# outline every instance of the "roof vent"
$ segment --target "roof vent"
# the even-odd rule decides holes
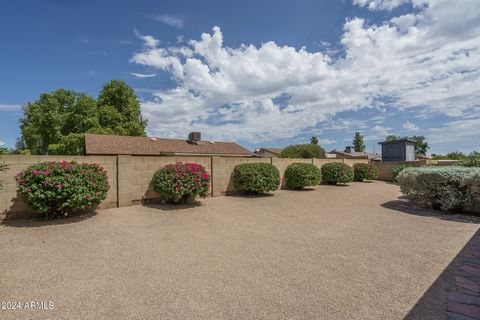
[[[345,151],[343,152],[348,153],[352,153],[352,147],[350,146],[346,146]]]
[[[202,140],[201,139],[201,133],[199,132],[193,132],[189,133],[188,137],[188,141],[190,142],[194,142]]]

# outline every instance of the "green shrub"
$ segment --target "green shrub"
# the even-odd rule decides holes
[[[397,179],[402,192],[411,200],[417,204],[445,211],[476,211],[480,214],[480,208],[476,207],[480,202],[480,168],[444,167],[420,167],[416,168],[408,168],[404,170],[398,175]]]
[[[378,176],[378,171],[375,165],[368,163],[370,164],[362,163],[357,163],[353,165],[354,175],[354,180],[356,181],[373,180],[377,178]]]
[[[320,184],[321,174],[320,169],[316,166],[312,164],[302,163],[294,163],[289,165],[286,169],[285,174],[286,184],[288,188],[295,189],[301,189],[308,186],[314,186]]]
[[[465,167],[480,167],[480,153],[478,152],[473,152],[470,154],[465,158],[461,161],[460,161],[459,165]]]
[[[405,163],[403,164],[399,164],[392,167],[392,172],[393,182],[397,183],[397,177],[401,171],[402,172],[405,169],[411,167],[411,165]]]
[[[5,163],[0,163],[0,172],[6,171],[8,169],[8,165],[4,164]],[[3,182],[4,181],[0,180],[0,189],[3,188]]]
[[[325,158],[325,150],[318,145],[314,144],[299,144],[295,145],[286,146],[282,151],[280,155],[281,158]]]
[[[276,190],[280,184],[280,174],[278,169],[273,165],[266,163],[247,163],[238,165],[234,168],[233,175],[235,190],[244,191],[249,193],[258,194]]]
[[[16,179],[18,186],[18,190],[23,196],[26,201],[36,212],[45,214],[46,218],[54,218],[62,216],[66,216],[76,210],[90,209],[97,206],[106,198],[109,187],[106,171],[101,167],[95,164],[81,164],[74,162],[67,162],[45,162],[36,164],[31,166],[24,171],[17,174]]]
[[[202,165],[194,163],[184,163],[178,162],[178,163],[166,165],[155,173],[152,181],[154,190],[162,195],[167,202],[178,203],[186,201],[188,198],[197,196],[206,197],[209,191],[209,185],[210,177],[206,170]]]
[[[327,163],[322,166],[321,169],[322,180],[328,184],[332,184],[343,183],[341,184],[352,182],[354,177],[354,173],[352,168],[344,163],[333,162],[331,163]]]

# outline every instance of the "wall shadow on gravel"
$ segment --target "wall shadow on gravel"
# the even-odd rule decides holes
[[[42,227],[56,225],[63,225],[81,222],[91,218],[97,215],[97,211],[91,211],[89,212],[75,213],[69,216],[50,220],[46,220],[42,217],[27,219],[7,219],[0,222],[0,225],[8,227],[23,228],[29,228]]]
[[[173,204],[162,202],[164,201],[158,200],[160,201],[154,201],[146,203],[143,203],[144,208],[145,207],[162,210],[167,211],[175,211],[189,209],[203,206],[202,202],[197,200],[189,202],[177,204]]]
[[[463,252],[467,249],[471,240],[480,234],[480,230],[478,230],[470,239],[449,264],[423,295],[404,318],[404,320],[434,320],[448,319],[446,307],[446,296],[448,291],[454,288],[455,282],[455,271],[461,265]]]
[[[381,206],[387,209],[393,210],[408,214],[419,216],[430,217],[434,217],[441,220],[469,223],[480,224],[480,218],[479,216],[464,214],[458,214],[448,213],[436,210],[429,209],[416,207],[409,201],[403,197],[401,197],[396,200],[390,201],[382,204]]]

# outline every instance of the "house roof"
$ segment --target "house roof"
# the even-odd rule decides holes
[[[282,152],[283,148],[260,148],[260,150],[262,150],[275,154],[279,155]]]
[[[184,154],[246,156],[254,156],[254,153],[233,142],[224,142],[204,141],[190,142],[186,140],[142,137],[90,134],[85,134],[85,150],[87,155],[163,155]]]
[[[334,149],[334,150],[331,151],[330,154],[337,154],[342,156],[346,158],[355,158],[366,159],[364,158],[372,159],[381,158],[381,155],[376,153],[358,152],[353,151],[351,152],[338,151]]]

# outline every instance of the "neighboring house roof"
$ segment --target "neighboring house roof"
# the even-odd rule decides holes
[[[256,156],[252,152],[233,142],[224,142],[202,141],[191,142],[186,140],[142,137],[90,134],[85,134],[85,149],[87,155],[183,155],[217,155],[240,156]]]
[[[363,159],[367,158],[370,160],[374,160],[378,159],[379,160],[381,159],[381,155],[376,153],[361,152],[357,152],[353,151],[351,152],[337,151],[335,149],[328,153],[332,154],[336,154],[339,155],[348,159],[355,159],[355,158],[359,159]]]
[[[281,151],[282,153],[283,148],[261,148],[258,150],[263,151],[261,150],[265,151],[275,154],[280,155]]]

